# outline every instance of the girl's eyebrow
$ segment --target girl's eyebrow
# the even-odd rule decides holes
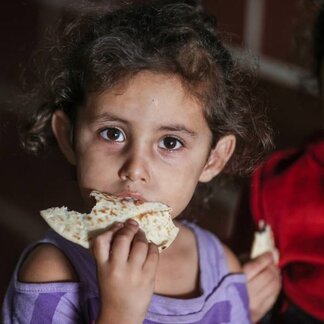
[[[179,124],[175,124],[173,125],[163,126],[158,129],[162,131],[176,132],[180,132],[185,133],[192,137],[196,137],[197,136],[197,132],[193,131],[194,130],[188,129],[185,125]]]
[[[119,117],[113,115],[106,112],[101,114],[90,116],[89,118],[89,122],[94,124],[97,123],[112,122],[110,121],[116,122],[116,121],[127,124],[129,123],[125,120]]]

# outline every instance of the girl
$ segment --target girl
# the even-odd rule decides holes
[[[131,5],[109,13],[94,11],[75,20],[66,26],[60,40],[49,54],[41,90],[43,100],[32,122],[25,144],[32,150],[38,150],[54,135],[60,150],[75,168],[81,195],[87,207],[91,207],[89,192],[94,189],[123,197],[132,197],[150,201],[160,201],[172,207],[172,216],[175,220],[189,204],[198,182],[209,182],[224,169],[229,173],[241,173],[251,168],[255,149],[265,147],[269,138],[262,119],[243,98],[243,91],[234,81],[237,71],[229,53],[222,45],[215,31],[215,21],[204,13],[194,1],[158,1],[152,4],[139,6]],[[250,317],[244,276],[234,255],[211,234],[192,223],[175,221],[180,230],[175,242],[159,256],[156,246],[149,244],[135,221],[119,224],[93,239],[91,252],[66,240],[53,232],[27,249],[21,257],[4,302],[3,314],[5,323],[133,323],[250,323]]]

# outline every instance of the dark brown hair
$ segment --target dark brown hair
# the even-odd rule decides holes
[[[268,127],[261,108],[256,106],[253,102],[246,79],[233,60],[228,50],[223,46],[216,29],[216,19],[206,14],[198,3],[192,0],[155,1],[148,4],[126,6],[112,12],[99,12],[94,11],[81,15],[61,28],[58,40],[54,45],[47,49],[46,68],[41,74],[39,93],[42,100],[29,125],[24,145],[30,150],[35,152],[42,149],[51,137],[50,122],[53,112],[59,109],[63,110],[73,123],[77,115],[77,111],[84,101],[89,92],[103,91],[132,76],[141,71],[147,70],[158,73],[177,75],[193,96],[203,104],[206,119],[213,134],[214,145],[220,137],[229,134],[236,135],[237,146],[233,156],[227,166],[225,172],[233,174],[243,174],[250,171],[265,150],[272,143]]]

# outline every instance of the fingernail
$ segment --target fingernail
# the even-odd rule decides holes
[[[127,220],[128,223],[132,225],[137,226],[139,225],[138,222],[131,218]]]
[[[124,225],[124,223],[120,222],[116,222],[115,225],[117,227],[123,227]]]

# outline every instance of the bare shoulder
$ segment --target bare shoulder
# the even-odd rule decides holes
[[[20,282],[36,283],[55,282],[78,281],[78,279],[74,269],[72,265],[63,252],[53,245],[51,244],[40,244],[29,254],[27,258],[24,262],[20,270],[18,278]]]
[[[227,246],[223,244],[223,246],[228,267],[230,272],[233,273],[237,273],[242,272],[242,268],[239,262],[239,261],[235,255]]]

